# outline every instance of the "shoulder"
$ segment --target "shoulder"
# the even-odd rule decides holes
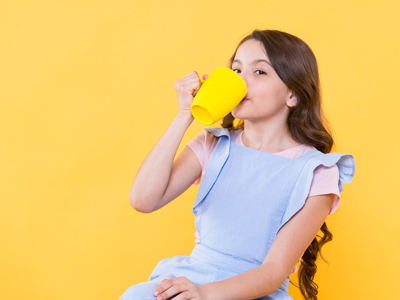
[[[236,131],[234,130],[229,130],[225,128],[205,128],[205,130],[211,134],[216,137],[227,136],[231,136],[231,133]]]
[[[214,136],[210,131],[206,130],[204,130],[188,143],[187,145],[192,148],[193,147],[199,147],[206,148],[211,145],[215,143],[218,139],[218,137]]]
[[[321,164],[317,166],[314,170],[314,180],[318,180],[321,181],[335,179],[333,180],[338,180],[339,176],[339,172],[336,162],[332,165],[328,165],[328,166],[323,164],[324,158],[330,154],[325,154],[317,150],[315,147],[303,144],[295,148],[296,151],[296,155],[299,156],[305,153],[310,151],[314,151],[315,155],[311,158],[318,160]]]
[[[315,147],[303,144],[297,147],[290,149],[291,150],[290,154],[294,157],[300,156],[308,152],[313,151],[313,155],[310,156],[310,159],[318,162],[313,170],[313,183],[319,183],[334,182],[337,184],[339,177],[339,172],[336,162],[332,165],[325,165],[324,162],[325,154],[317,150]]]
[[[205,128],[205,130],[203,131],[198,135],[191,141],[187,145],[192,148],[192,146],[197,147],[202,147],[205,149],[210,149],[210,148],[214,149],[217,144],[220,137],[225,136],[229,138],[230,138],[236,134],[237,130],[230,130],[223,128]]]
[[[349,154],[335,153],[327,153],[325,154],[317,150],[314,151],[315,154],[311,156],[309,161],[307,163],[309,167],[305,169],[311,168],[314,174],[314,181],[324,182],[333,181],[337,184],[339,188],[339,192],[343,192],[343,184],[349,184],[352,180],[355,173],[355,161],[353,156]]]
[[[205,163],[209,160],[209,156],[210,157],[218,142],[218,137],[214,136],[212,133],[207,130],[204,130],[188,143],[187,146],[190,147],[195,154],[199,161],[203,169]]]
[[[315,147],[310,146],[303,144],[300,145],[275,154],[282,156],[292,159],[294,159],[310,151],[316,150]]]
[[[337,182],[339,178],[339,170],[337,164],[335,164],[331,166],[326,166],[322,165],[318,166],[314,171],[314,180],[317,181],[321,182],[330,181],[332,180]]]
[[[346,184],[350,183],[355,173],[355,160],[353,156],[349,154],[335,153],[329,153],[325,154],[320,152],[314,157],[313,162],[314,166],[316,167],[314,171],[320,170],[320,171],[332,176],[338,173],[339,175],[339,181]]]

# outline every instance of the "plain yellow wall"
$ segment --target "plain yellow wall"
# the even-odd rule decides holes
[[[333,127],[338,151],[355,155],[357,171],[353,182],[345,188],[339,210],[327,220],[334,234],[334,241],[324,248],[329,265],[320,262],[316,280],[320,287],[320,299],[398,299],[397,283],[400,247],[399,204],[399,91],[398,76],[400,64],[399,1],[238,1],[134,1],[130,0],[20,1],[1,0],[0,6],[0,299],[116,299],[132,284],[146,280],[157,262],[164,257],[189,254],[194,244],[194,219],[191,209],[196,193],[195,186],[169,206],[149,216],[135,212],[128,203],[128,193],[135,174],[142,160],[174,117],[177,107],[173,82],[193,70],[203,74],[225,65],[240,39],[255,28],[287,31],[305,40],[315,52],[320,66],[324,105]],[[184,138],[185,144],[203,129],[202,124],[194,123]],[[298,290],[292,286],[290,294],[296,299],[300,299]]]

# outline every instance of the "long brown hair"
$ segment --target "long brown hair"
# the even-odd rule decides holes
[[[300,143],[312,146],[324,153],[329,153],[333,145],[333,138],[326,128],[328,124],[322,113],[321,106],[321,98],[319,77],[317,61],[312,51],[306,43],[300,39],[290,34],[284,32],[273,30],[255,30],[241,41],[230,60],[230,66],[231,68],[238,47],[248,40],[253,39],[262,43],[273,67],[280,78],[286,85],[297,97],[297,102],[296,106],[290,108],[287,123],[289,131],[294,140]],[[322,236],[317,235],[312,242],[303,255],[299,272],[299,287],[304,298],[312,300],[317,300],[318,286],[313,280],[317,269],[316,260],[321,251],[322,246],[326,243],[332,240],[333,236],[325,222],[321,228]],[[243,120],[236,123],[231,113],[223,119],[222,127],[232,129],[244,128]]]

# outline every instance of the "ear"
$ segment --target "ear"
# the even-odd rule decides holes
[[[290,92],[286,101],[286,104],[289,108],[294,107],[297,105],[297,97],[294,92],[290,91]]]

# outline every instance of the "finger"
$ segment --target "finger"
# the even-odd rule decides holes
[[[156,296],[160,295],[162,293],[173,285],[173,283],[172,279],[165,279],[161,281],[158,286],[153,292],[153,295]]]
[[[180,294],[173,298],[173,300],[183,300],[194,299],[196,298],[192,295],[191,295],[190,291],[185,291],[187,292],[184,292]]]
[[[186,79],[185,83],[189,84],[187,85],[191,85],[195,86],[200,87],[201,83],[200,77],[196,76],[197,77],[191,77]]]
[[[196,87],[193,91],[192,96],[193,94],[193,98],[197,93],[198,91],[204,83],[205,82],[202,78],[201,80],[200,77],[197,77],[195,83],[193,83],[197,86]]]
[[[186,283],[191,282],[185,277],[177,277],[175,278],[169,279],[165,279],[160,282],[157,288],[153,291],[153,295],[155,296],[160,295],[169,289],[171,289],[175,284],[175,286],[183,283]],[[165,298],[163,297],[163,299],[167,299]]]
[[[164,291],[159,293],[157,300],[164,300],[169,298],[175,295],[188,291],[195,286],[190,280],[185,277],[177,277],[166,281],[162,281],[159,286],[160,289],[160,287],[164,289]]]
[[[199,80],[195,80],[195,81],[188,82],[184,82],[180,81],[181,82],[176,82],[174,86],[176,91],[178,95],[191,96],[193,96],[194,92],[199,89],[200,85],[200,81]]]
[[[165,300],[170,298],[171,297],[181,294],[182,292],[186,292],[188,289],[184,282],[183,284],[175,284],[159,295],[157,296],[156,300]],[[175,297],[174,298],[175,300]]]
[[[193,97],[196,95],[202,84],[199,78],[198,80],[192,83],[192,87],[193,87],[190,93]]]
[[[197,72],[195,71],[193,71],[191,72],[182,78],[198,78],[199,76]]]
[[[203,80],[206,80],[209,76],[210,75],[204,74],[203,76]]]
[[[185,77],[180,80],[179,80],[175,83],[180,87],[189,87],[187,86],[194,87],[199,87],[201,82],[200,79],[197,74],[195,76]]]

